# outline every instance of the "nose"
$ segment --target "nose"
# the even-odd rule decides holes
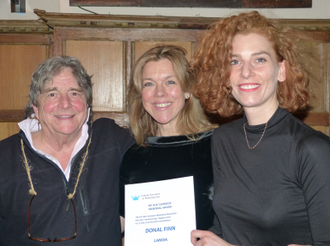
[[[254,72],[253,74],[253,68],[251,64],[249,63],[243,63],[242,67],[241,68],[241,76],[246,79],[247,79],[252,76],[253,76]]]
[[[59,100],[59,106],[63,108],[69,108],[71,106],[71,102],[69,96],[65,94],[63,96],[62,94]]]
[[[163,97],[166,93],[166,91],[163,85],[156,85],[155,91],[155,95],[158,97]]]

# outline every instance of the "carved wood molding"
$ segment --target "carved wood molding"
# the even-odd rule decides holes
[[[206,29],[210,24],[219,20],[221,18],[205,17],[176,17],[154,16],[135,16],[113,15],[74,14],[60,13],[47,12],[43,10],[35,9],[34,13],[41,18],[38,20],[0,20],[0,33],[29,33],[52,34],[53,32],[52,27],[72,27],[111,28],[138,28],[177,29]],[[330,20],[313,20],[301,19],[297,20],[289,19],[280,19],[278,21],[281,25],[302,31],[330,33]]]
[[[34,13],[40,17],[45,23],[51,27],[59,26],[66,27],[93,27],[98,28],[102,27],[113,28],[155,28],[200,29],[205,29],[212,23],[217,21],[221,18],[201,17],[176,17],[154,16],[135,16],[113,15],[74,14],[56,13],[43,11],[35,8]],[[287,19],[278,20],[281,25],[304,31],[315,31],[330,32],[330,20],[319,20],[301,19],[299,20]]]
[[[52,29],[46,25],[43,21],[29,20],[1,20],[0,23],[0,33],[29,33],[27,34],[33,33],[48,34],[52,33]]]
[[[163,0],[69,0],[70,6],[128,6],[151,7],[206,7],[211,8],[209,7],[225,8],[223,7],[232,8],[292,8],[306,8],[312,6],[312,0],[283,0],[279,1],[269,0],[209,0],[193,0],[195,1],[187,0],[165,1]]]

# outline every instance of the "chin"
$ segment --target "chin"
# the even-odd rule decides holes
[[[63,128],[61,129],[60,129],[56,132],[58,132],[65,135],[69,135],[77,131],[77,129],[75,128]]]

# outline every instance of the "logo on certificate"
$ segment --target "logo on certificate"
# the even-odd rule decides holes
[[[134,202],[135,201],[139,200],[140,195],[138,196],[134,195],[136,196],[131,196]]]

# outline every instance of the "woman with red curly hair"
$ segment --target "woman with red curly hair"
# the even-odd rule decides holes
[[[195,54],[194,64],[199,82],[195,88],[195,93],[206,111],[228,117],[244,112],[243,118],[221,126],[215,130],[212,139],[212,155],[214,178],[214,192],[213,207],[216,214],[212,231],[192,231],[192,242],[194,246],[207,245],[288,245],[292,244],[309,245],[330,245],[330,138],[324,134],[316,131],[294,117],[291,112],[307,107],[308,93],[307,88],[309,80],[308,76],[298,61],[298,50],[288,37],[289,30],[281,29],[277,24],[254,11],[223,19],[213,24],[201,39]]]

